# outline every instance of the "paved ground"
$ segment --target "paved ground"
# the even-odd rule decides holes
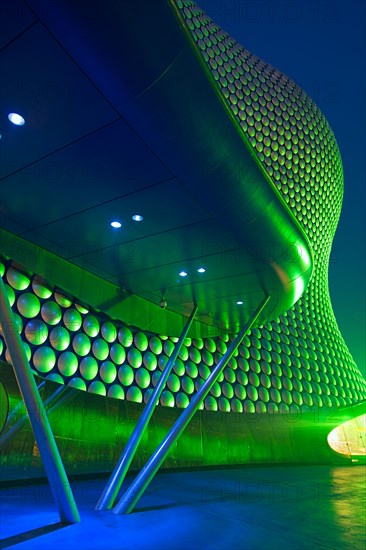
[[[135,549],[164,550],[291,549],[295,550],[310,549],[362,550],[366,547],[365,511],[366,507],[365,466],[344,467],[312,466],[248,467],[188,472],[162,473],[157,476],[133,513],[121,517],[108,512],[95,512],[94,506],[105,483],[105,479],[74,481],[72,485],[82,519],[81,523],[70,526],[60,525],[48,485],[34,485],[3,489],[1,495],[1,529],[2,549],[16,545],[18,549],[92,550],[97,549],[120,550]]]

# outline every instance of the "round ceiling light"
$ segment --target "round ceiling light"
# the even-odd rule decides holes
[[[204,267],[201,267],[197,269],[197,272],[200,273],[205,273],[205,271],[206,271]]]
[[[186,277],[188,275],[187,272],[183,271],[182,270],[179,274],[179,276],[184,277]]]
[[[132,220],[138,222],[142,221],[143,220],[143,216],[138,214],[136,214],[132,216]]]
[[[112,221],[110,225],[114,228],[120,228],[122,224],[118,221]]]
[[[14,113],[9,113],[8,116],[9,121],[15,125],[20,126],[24,125],[25,124],[25,120],[20,114]]]

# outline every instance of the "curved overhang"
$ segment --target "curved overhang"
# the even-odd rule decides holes
[[[208,276],[204,281],[196,279],[177,280],[153,267],[137,266],[126,284],[123,270],[114,275],[114,282],[158,306],[156,289],[166,295],[171,309],[184,314],[196,303],[214,325],[236,331],[244,319],[257,305],[266,294],[271,296],[270,302],[258,324],[275,318],[288,309],[300,298],[310,279],[313,266],[312,250],[305,233],[268,178],[197,57],[186,33],[170,2],[153,2],[140,0],[132,2],[110,2],[105,10],[101,4],[87,2],[87,10],[82,2],[65,1],[56,4],[32,0],[30,4],[46,27],[103,95],[127,124],[132,136],[138,136],[174,177],[174,181],[165,185],[164,191],[169,197],[167,206],[173,214],[180,209],[179,197],[176,193],[176,182],[205,216],[188,234],[181,230],[169,244],[177,250],[176,260],[170,263],[178,266],[182,262],[193,271],[198,261],[204,259]],[[238,315],[231,306],[237,296],[244,299],[243,314]],[[202,252],[197,257],[197,242]],[[121,142],[121,156],[125,146]],[[143,9],[144,17],[138,15]],[[159,247],[158,239],[154,246]]]

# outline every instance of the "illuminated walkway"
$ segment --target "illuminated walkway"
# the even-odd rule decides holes
[[[106,479],[76,481],[72,483],[81,514],[82,523],[66,527],[55,524],[58,518],[47,484],[3,489],[1,502],[2,510],[1,528],[2,548],[16,545],[18,549],[107,550],[142,549],[180,550],[211,549],[291,549],[295,550],[322,549],[356,550],[365,548],[365,466],[356,465],[347,467],[311,466],[243,467],[239,469],[167,473],[160,473],[152,483],[147,494],[141,499],[135,512],[129,515],[117,516],[107,512],[95,512],[93,508]]]

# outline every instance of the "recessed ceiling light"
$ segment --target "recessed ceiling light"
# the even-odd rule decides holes
[[[136,214],[137,215],[133,215],[132,218],[134,221],[139,222],[143,220],[143,216],[142,215]]]
[[[186,277],[188,275],[187,272],[183,271],[182,270],[179,274],[179,276],[184,277]]]
[[[239,300],[235,303],[237,303],[237,305],[243,305],[243,301]]]
[[[8,116],[9,121],[13,123],[14,125],[21,126],[25,124],[25,119],[20,115],[16,113],[9,113]]]
[[[115,228],[120,228],[122,224],[118,221],[112,221],[111,224],[112,227]]]
[[[197,269],[197,272],[200,273],[204,273],[206,271],[204,267],[201,267]]]

